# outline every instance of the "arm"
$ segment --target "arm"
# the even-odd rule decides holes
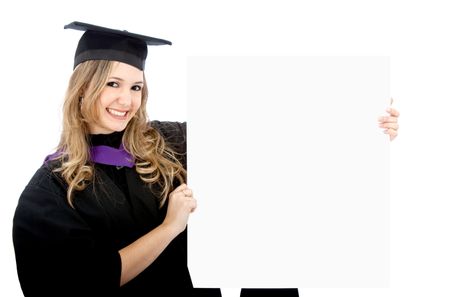
[[[47,177],[51,174],[41,169],[25,189],[20,198],[13,220],[13,239],[18,275],[23,292],[25,296],[76,296],[112,294],[119,286],[121,263],[118,251],[113,249],[108,242],[103,241],[93,232],[89,226],[67,202],[63,190],[60,190],[54,180]]]
[[[129,245],[119,251],[122,263],[122,270],[120,284],[122,286],[135,277],[152,264],[176,236],[185,230],[189,214],[195,210],[196,206],[196,202],[192,195],[192,191],[183,183],[171,193],[168,198],[168,208],[164,222],[159,226]],[[186,123],[170,122],[152,121],[151,126],[157,130],[164,138],[167,144],[179,154],[180,160],[185,167],[186,163]]]
[[[36,178],[23,192],[15,213],[13,225],[13,239],[16,257],[18,276],[25,296],[83,296],[89,294],[102,296],[113,295],[119,287],[135,277],[153,262],[171,241],[175,237],[185,229],[189,214],[195,209],[196,203],[191,191],[184,185],[179,186],[169,196],[169,202],[166,218],[160,226],[119,251],[113,249],[108,242],[103,242],[66,202],[63,191],[53,191],[53,186],[48,187],[41,171],[41,177]]]
[[[184,183],[173,191],[169,196],[169,202],[166,217],[163,223],[131,244],[119,251],[122,263],[122,269],[120,283],[121,287],[139,274],[150,265],[162,252],[172,240],[186,228],[187,221],[190,213],[194,211],[196,207],[196,201],[193,197],[192,192]]]

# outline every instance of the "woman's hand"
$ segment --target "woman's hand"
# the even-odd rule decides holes
[[[379,117],[379,126],[380,128],[384,128],[384,133],[389,135],[391,141],[395,139],[397,137],[398,133],[399,124],[398,123],[398,118],[400,114],[397,110],[391,107],[390,107],[385,111],[390,115]],[[393,101],[391,98],[391,105]]]
[[[196,209],[197,203],[193,196],[192,190],[188,188],[186,184],[182,184],[169,194],[169,197],[167,213],[163,224],[165,224],[172,227],[177,234],[181,233],[186,227],[187,222],[190,214]]]

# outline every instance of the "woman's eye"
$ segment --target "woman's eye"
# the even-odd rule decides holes
[[[143,88],[141,86],[137,85],[136,85],[132,87],[132,90],[137,91],[139,91]]]
[[[114,82],[109,82],[108,81],[107,86],[114,87],[118,87],[119,86],[118,83]]]

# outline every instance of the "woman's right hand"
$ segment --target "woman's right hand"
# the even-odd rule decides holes
[[[171,227],[175,231],[177,235],[185,230],[189,216],[196,208],[197,204],[196,199],[194,199],[192,190],[185,184],[182,184],[179,186],[169,194],[168,201],[168,207],[165,219],[163,223],[164,224]]]

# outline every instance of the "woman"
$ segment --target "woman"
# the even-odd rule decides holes
[[[185,123],[152,121],[148,124],[146,115],[147,88],[143,71],[147,54],[147,45],[171,44],[168,41],[76,22],[65,27],[86,31],[80,39],[75,56],[74,71],[70,79],[63,110],[63,129],[58,149],[37,171],[21,195],[14,218],[13,236],[19,279],[25,296],[181,296],[201,294],[193,290],[187,263],[186,226],[189,216],[196,208],[196,201],[186,183],[186,154]],[[391,111],[390,116],[379,120],[392,139],[396,134],[396,113]],[[202,296],[217,294],[217,291],[203,292]]]
[[[147,45],[171,44],[167,41],[75,22],[65,27],[86,31],[81,38],[76,52],[74,70],[69,83],[63,110],[63,129],[57,153],[49,156],[24,190],[19,201],[14,218],[13,235],[19,279],[25,296],[178,296],[179,292],[191,291],[192,284],[187,266],[186,237],[186,226],[189,216],[196,208],[196,201],[186,183],[186,158],[185,123],[155,122],[148,124],[146,110],[147,88],[143,71],[147,54]]]

